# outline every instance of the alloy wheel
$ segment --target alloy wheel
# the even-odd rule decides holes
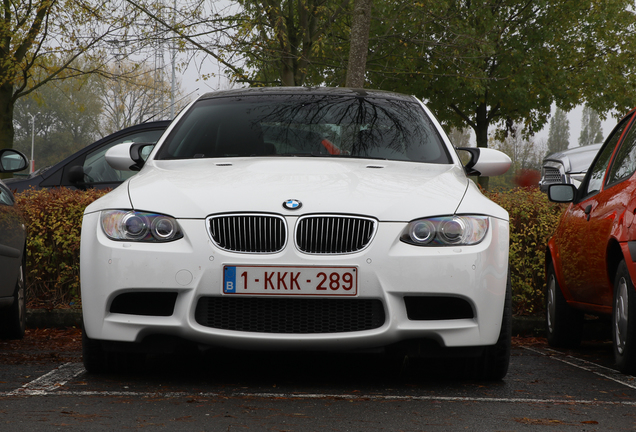
[[[549,279],[547,294],[547,326],[550,333],[554,332],[555,309],[556,283],[555,276],[552,274]]]
[[[627,281],[622,277],[619,282],[616,294],[614,320],[614,328],[616,348],[619,354],[623,354],[626,341],[628,321],[628,290]]]

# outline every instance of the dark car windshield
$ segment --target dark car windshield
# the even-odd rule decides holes
[[[213,98],[198,101],[180,121],[158,151],[156,160],[250,156],[304,156],[357,157],[435,163],[451,163],[451,159],[433,124],[419,104],[414,101],[387,98],[323,95],[249,96]]]

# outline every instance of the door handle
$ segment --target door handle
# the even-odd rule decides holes
[[[592,205],[590,203],[584,210],[585,213],[587,217],[587,221],[591,220],[590,219],[590,214],[592,209]]]

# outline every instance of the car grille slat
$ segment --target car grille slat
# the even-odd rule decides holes
[[[376,220],[355,216],[337,216],[319,215],[317,216],[307,216],[299,219],[295,237],[297,246],[303,252],[313,254],[338,254],[358,252],[366,248],[372,240],[376,227]]]
[[[544,183],[547,184],[551,184],[560,183],[564,180],[562,180],[562,176],[560,172],[557,168],[545,167],[544,168]]]
[[[284,247],[286,242],[286,224],[282,217],[272,215],[250,214],[237,214],[233,215],[222,215],[209,218],[208,225],[211,237],[217,246],[227,251],[247,253],[273,253],[281,251]]]
[[[245,297],[203,297],[198,301],[195,313],[195,319],[201,325],[212,328],[245,332],[303,334],[354,332],[380,328],[386,320],[382,302],[377,299],[308,299]]]

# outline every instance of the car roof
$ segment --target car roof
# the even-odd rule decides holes
[[[207,99],[227,97],[263,95],[278,95],[282,96],[299,95],[308,95],[313,94],[320,95],[366,97],[375,97],[413,101],[416,99],[412,96],[381,90],[371,90],[355,88],[314,87],[252,87],[246,88],[210,92],[203,95],[198,99]]]
[[[6,179],[8,184],[26,181],[36,177],[40,176],[44,179],[57,172],[57,168],[65,165],[78,157],[79,154],[89,152],[93,149],[99,147],[105,143],[116,139],[120,136],[125,135],[138,130],[161,128],[167,128],[171,121],[169,120],[162,120],[137,124],[115,132],[100,139],[88,145],[73,153],[64,159],[49,167],[43,172],[36,171],[34,174],[26,177],[17,177]]]
[[[595,144],[587,145],[583,146],[579,146],[571,148],[558,152],[554,153],[546,158],[560,157],[562,155],[571,155],[593,151],[596,152],[602,145],[602,143],[597,143]]]
[[[580,146],[551,154],[544,158],[544,163],[547,161],[556,161],[560,162],[568,160],[572,171],[577,171],[588,168],[602,145],[601,143],[584,146]]]

